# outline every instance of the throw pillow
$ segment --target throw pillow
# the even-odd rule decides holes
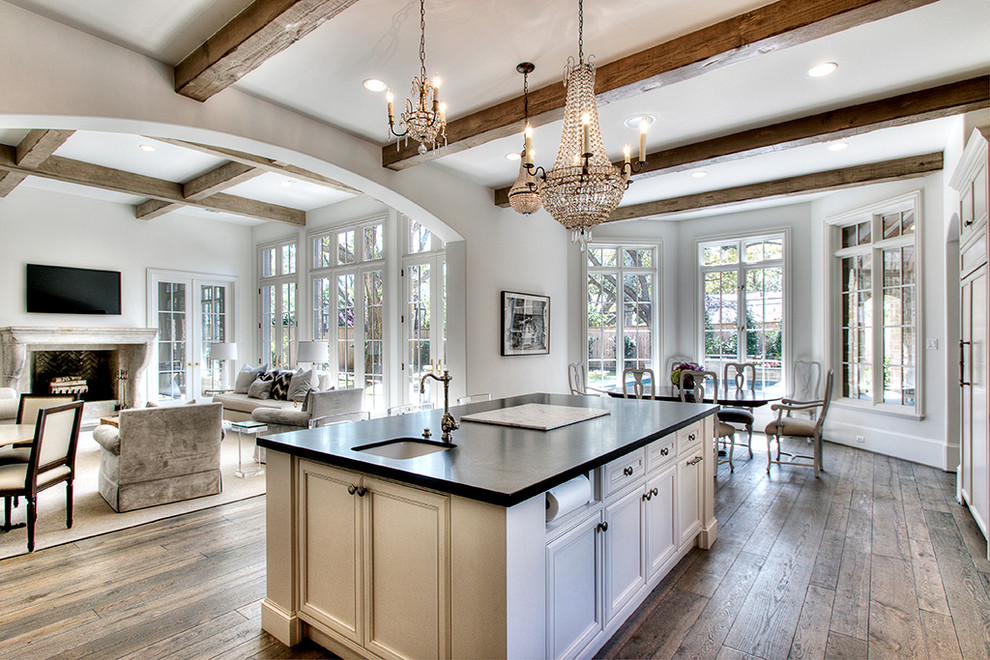
[[[302,401],[311,386],[313,370],[303,371],[301,368],[292,375],[287,395],[287,400]]]
[[[259,377],[248,387],[247,394],[249,398],[264,399],[269,399],[274,380],[269,379],[267,380],[263,377]]]
[[[267,364],[254,367],[246,363],[238,374],[235,382],[234,393],[247,394],[249,386],[259,377],[263,375],[267,372]]]
[[[280,371],[273,380],[273,385],[271,391],[271,398],[275,400],[287,400],[287,395],[289,390],[293,372],[289,371]]]

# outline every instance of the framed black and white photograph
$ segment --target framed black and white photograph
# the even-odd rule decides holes
[[[549,354],[549,317],[550,297],[545,296],[505,291],[501,291],[502,311],[501,315],[502,329],[502,340],[501,355],[506,356]]]

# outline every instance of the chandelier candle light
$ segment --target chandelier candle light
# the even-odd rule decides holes
[[[625,151],[625,161],[621,170],[613,165],[607,156],[600,129],[594,92],[595,70],[591,56],[586,63],[583,53],[583,0],[579,0],[579,51],[578,63],[569,57],[563,84],[567,87],[562,138],[556,160],[550,172],[534,166],[531,145],[531,131],[527,130],[524,168],[537,179],[528,185],[538,192],[544,206],[554,219],[572,232],[572,241],[580,244],[583,252],[592,238],[592,227],[605,221],[620,202],[632,174],[640,171],[645,164],[645,145],[646,123],[641,124],[639,160],[634,164],[630,162],[630,151],[627,144]]]
[[[389,88],[386,93],[388,108],[388,119],[389,133],[399,138],[410,137],[419,142],[418,153],[422,155],[426,154],[429,148],[438,149],[441,140],[446,147],[446,103],[439,99],[439,77],[435,76],[432,81],[427,77],[425,43],[425,0],[420,0],[421,9],[420,76],[413,78],[411,86],[412,97],[416,99],[415,105],[411,99],[405,100],[405,111],[400,114],[400,124],[406,128],[401,132],[396,132],[393,102],[395,97]]]
[[[524,94],[525,142],[521,157],[518,177],[508,192],[509,205],[517,212],[524,215],[532,214],[541,208],[541,200],[534,184],[533,174],[527,164],[533,161],[528,155],[532,153],[532,128],[529,124],[528,115],[528,74],[535,70],[535,64],[528,62],[524,62],[517,65],[516,70],[524,75]]]

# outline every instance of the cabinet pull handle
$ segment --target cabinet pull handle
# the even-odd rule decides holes
[[[353,495],[356,493],[357,488],[353,484],[349,484],[347,488],[348,494]]]
[[[360,486],[356,488],[356,492],[359,497],[364,497],[368,490],[365,486]]]
[[[667,456],[669,453],[669,449],[668,447],[665,447],[661,448],[660,453],[663,456]]]
[[[608,523],[606,522],[602,522],[597,525],[596,529],[601,532],[603,533],[607,531],[608,527]]]
[[[696,434],[693,433],[688,435],[689,441],[693,442],[696,438]]]
[[[365,486],[356,486],[352,484],[348,484],[347,490],[350,495],[357,495],[361,497],[365,496],[368,490]]]
[[[623,469],[623,474],[626,476],[632,476],[634,472],[634,468],[632,466],[628,466]]]
[[[970,225],[974,224],[975,220],[968,220],[964,221],[964,226],[967,227],[972,226]]]
[[[696,456],[695,458],[690,461],[687,462],[687,465],[691,466],[695,465],[703,460],[703,456]]]

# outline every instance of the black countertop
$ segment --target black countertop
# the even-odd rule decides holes
[[[258,444],[270,450],[280,451],[351,470],[387,478],[501,506],[513,506],[589,470],[610,461],[716,412],[717,405],[548,394],[531,394],[451,408],[451,413],[460,421],[461,415],[531,403],[609,409],[611,414],[546,432],[466,421],[453,434],[454,448],[409,459],[389,459],[351,449],[357,446],[393,438],[421,436],[424,427],[430,427],[434,440],[439,440],[442,409],[259,437]]]

